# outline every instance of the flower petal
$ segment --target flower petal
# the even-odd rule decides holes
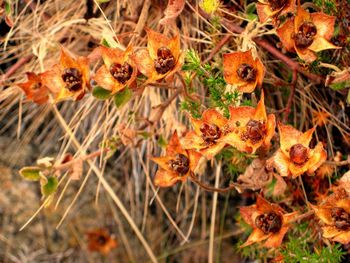
[[[154,183],[156,186],[163,187],[168,187],[172,186],[176,183],[180,181],[184,182],[187,178],[187,176],[179,176],[177,173],[173,172],[166,171],[162,169],[158,170],[154,178]]]
[[[285,177],[289,176],[290,172],[289,171],[289,158],[287,158],[281,150],[282,149],[279,149],[272,158],[272,164],[276,169],[281,176]]]
[[[97,83],[100,86],[107,90],[113,91],[112,92],[113,94],[123,89],[127,85],[119,83],[116,79],[115,80],[108,70],[105,65],[102,65],[95,74],[94,79]]]
[[[288,156],[289,156],[289,151],[292,146],[298,143],[298,139],[302,134],[302,133],[293,127],[288,125],[284,125],[280,123],[278,124],[278,128],[280,136],[280,148],[285,155]]]
[[[199,161],[202,156],[199,152],[192,150],[188,150],[188,154],[190,162],[190,171],[194,172],[196,169],[198,165]]]
[[[317,59],[317,57],[315,53],[311,50],[307,48],[302,49],[295,47],[296,52],[299,57],[307,63],[312,63],[313,61]]]
[[[196,149],[198,150],[207,147],[207,146],[202,138],[203,137],[198,136],[194,131],[191,131],[186,134],[186,135],[182,140],[182,145],[184,149]]]
[[[205,148],[200,150],[200,153],[205,156],[209,160],[216,156],[216,154],[217,154],[225,147],[225,143],[217,142],[216,143]]]
[[[327,154],[324,148],[323,149],[323,145],[320,141],[313,150],[312,148],[310,152],[310,157],[308,161],[307,160],[308,171],[307,169],[308,174],[311,174],[315,172],[322,164],[327,158]]]
[[[229,133],[220,138],[218,141],[223,143],[228,144],[234,147],[239,151],[249,153],[253,153],[254,151],[254,149],[252,147],[252,145],[247,143],[249,141],[243,141],[241,137],[242,131],[242,129],[238,129],[238,128],[234,131]],[[261,144],[260,142],[260,144],[259,147]]]
[[[335,17],[333,16],[327,15],[323,13],[317,12],[319,13],[312,13],[311,16],[312,20],[315,25],[317,29],[317,36],[319,36],[323,37],[328,40],[332,38],[334,31]]]
[[[289,226],[282,226],[280,230],[278,232],[271,235],[269,237],[265,243],[264,246],[268,248],[276,248],[280,246],[282,242],[285,235],[289,228]]]
[[[168,38],[163,34],[156,32],[149,28],[146,28],[147,35],[148,39],[147,48],[149,52],[151,59],[154,60],[157,58],[157,53],[158,49],[162,47],[166,47],[169,48],[177,62],[178,58],[179,60],[180,52],[180,38],[178,30],[176,34],[173,38]]]
[[[328,49],[340,49],[341,47],[336,46],[322,37],[316,37],[313,41],[311,45],[307,48],[315,52],[317,52]]]
[[[221,128],[225,125],[227,124],[228,120],[220,113],[214,109],[208,109],[204,111],[202,117],[202,121],[207,123],[209,124],[213,124]]]
[[[331,207],[327,206],[317,206],[311,205],[312,209],[314,210],[317,217],[325,224],[329,225],[333,225],[333,220],[331,214]]]
[[[286,50],[290,52],[294,52],[295,50],[294,45],[294,41],[292,37],[292,36],[294,32],[294,20],[291,18],[290,18],[280,27],[276,29],[276,31],[282,43]]]
[[[254,221],[253,214],[257,212],[256,205],[250,205],[252,206],[248,206],[240,207],[240,214],[243,220],[248,224],[253,227],[255,227],[255,223]]]
[[[180,143],[180,141],[176,130],[175,130],[166,148],[166,155],[169,156],[174,156],[179,153],[179,154],[183,154],[183,155],[187,156],[187,151],[183,149]]]
[[[299,27],[305,22],[312,21],[312,19],[310,13],[304,9],[299,5],[297,7],[297,15],[295,16],[294,23],[294,31],[296,34],[299,30]]]
[[[258,242],[260,242],[266,239],[271,235],[269,234],[264,234],[264,232],[257,228],[254,228],[253,232],[250,235],[245,243],[240,246],[241,248],[252,244]]]
[[[158,164],[160,168],[168,172],[174,172],[170,169],[169,165],[169,161],[173,159],[171,156],[164,156],[162,157],[151,157],[150,159],[154,162]]]

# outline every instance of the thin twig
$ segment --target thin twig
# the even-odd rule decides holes
[[[234,189],[235,189],[235,185],[231,183],[230,186],[229,186],[225,188],[219,188],[210,186],[203,183],[199,181],[196,177],[194,173],[191,173],[189,178],[195,183],[199,186],[205,190],[209,192],[214,192],[225,193]]]
[[[293,75],[292,79],[290,92],[286,107],[285,108],[285,113],[283,121],[286,122],[287,122],[289,115],[291,111],[291,107],[294,99],[296,86],[297,80],[298,72],[295,68],[295,70],[293,70]]]

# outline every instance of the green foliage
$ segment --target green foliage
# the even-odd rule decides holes
[[[27,180],[35,181],[39,180],[41,176],[40,175],[40,170],[42,170],[38,167],[23,167],[19,172],[22,177]]]
[[[200,106],[201,106],[199,102],[192,101],[188,100],[184,100],[186,101],[182,101],[180,105],[180,108],[182,111],[186,111],[190,113],[193,118],[199,119],[201,116]]]
[[[239,97],[239,92],[235,91],[228,91],[226,82],[222,76],[221,70],[214,68],[208,63],[202,65],[200,58],[197,52],[191,49],[186,53],[185,62],[182,69],[185,71],[191,71],[195,73],[199,78],[202,83],[208,88],[209,94],[209,101],[210,107],[217,107],[221,109],[225,117],[229,117],[229,111],[228,109],[230,105],[235,105]],[[197,106],[186,102],[181,106],[185,109],[193,109],[193,106]]]
[[[257,19],[256,10],[256,3],[254,2],[251,3],[246,6],[245,12],[247,16],[248,19],[252,21],[253,20]]]
[[[313,0],[314,4],[322,9],[322,11],[330,15],[333,15],[337,13],[337,8],[336,1],[334,0]]]
[[[105,89],[99,86],[95,86],[97,87],[94,87],[92,91],[92,95],[96,98],[100,100],[105,100],[111,97],[111,91]]]
[[[132,91],[127,87],[125,89],[119,92],[114,95],[114,103],[118,109],[124,105],[131,99],[132,95]]]
[[[318,247],[316,246],[315,239],[312,235],[312,228],[310,227],[308,222],[305,222],[301,224],[295,224],[290,232],[289,231],[287,242],[285,242],[279,252],[283,255],[285,262],[290,263],[304,262],[311,263],[325,262],[330,263],[337,263],[341,261],[346,252],[342,250],[341,246],[337,244],[331,247],[321,245]]]
[[[58,185],[58,181],[57,177],[53,176],[49,176],[51,177],[47,177],[46,180],[42,180],[41,183],[41,191],[44,196],[48,196],[55,193],[57,189]]]

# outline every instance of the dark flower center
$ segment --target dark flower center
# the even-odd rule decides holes
[[[61,76],[66,85],[65,88],[72,92],[81,90],[82,88],[83,81],[82,80],[82,75],[80,71],[76,68],[66,68]]]
[[[271,9],[274,11],[281,9],[287,4],[287,0],[269,0],[269,4]]]
[[[190,161],[189,161],[188,157],[182,154],[176,154],[175,159],[169,161],[169,165],[171,169],[181,175],[186,175],[189,170]]]
[[[32,85],[32,90],[35,90],[33,91],[38,90],[42,87],[42,83],[41,82],[37,82]]]
[[[266,234],[271,233],[276,233],[281,229],[282,225],[282,220],[281,216],[273,212],[269,212],[269,213],[262,214],[256,217],[255,221],[255,225]]]
[[[290,152],[289,153],[291,161],[295,164],[296,164],[300,165],[305,163],[308,159],[308,148],[304,146],[301,144],[295,144],[290,148]]]
[[[295,41],[295,45],[300,48],[306,48],[310,46],[313,42],[314,38],[317,33],[317,29],[314,23],[312,22],[304,22],[299,28],[297,33],[293,35],[293,37]]]
[[[154,64],[156,71],[160,74],[164,74],[168,72],[174,68],[175,66],[175,59],[171,51],[171,50],[166,47],[160,47],[157,51],[157,59],[155,59]]]
[[[219,127],[214,124],[211,124],[203,123],[200,128],[200,130],[202,134],[202,138],[207,144],[211,144],[215,143],[216,140],[219,139],[222,133]]]
[[[262,140],[264,137],[266,133],[266,128],[264,123],[256,120],[251,120],[253,119],[249,120],[246,126],[247,127],[245,132],[243,134],[242,132],[241,138],[244,142],[245,141],[249,139],[253,144],[255,144]]]
[[[106,244],[107,242],[107,238],[103,235],[99,235],[97,239],[97,243],[102,246]]]
[[[133,69],[131,65],[126,62],[122,63],[124,64],[114,63],[110,66],[110,74],[114,77],[112,78],[116,79],[119,83],[124,84],[131,78],[133,71]]]
[[[349,229],[350,227],[350,216],[343,208],[337,207],[333,207],[331,210],[331,216],[334,221],[335,225],[338,229],[345,230]]]
[[[240,65],[239,66],[236,72],[239,77],[245,81],[250,82],[255,81],[256,77],[256,69],[252,67],[252,65],[244,63]]]

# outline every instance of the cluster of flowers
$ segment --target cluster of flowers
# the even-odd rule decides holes
[[[91,53],[93,58],[102,56],[104,64],[99,68],[94,76],[90,78],[89,59],[92,56],[83,57],[81,56],[77,57],[71,54],[61,46],[61,51],[60,62],[56,64],[49,70],[39,74],[28,72],[27,75],[28,81],[24,83],[19,83],[18,86],[25,92],[27,99],[39,104],[45,104],[52,98],[53,103],[68,99],[79,100],[83,98],[85,94],[91,91],[91,82],[94,81],[99,86],[108,91],[113,95],[121,91],[127,87],[131,88],[136,85],[136,77],[140,73],[148,77],[144,85],[163,79],[170,78],[174,73],[180,69],[183,60],[180,48],[180,38],[178,32],[173,38],[169,38],[161,34],[150,29],[147,29],[148,40],[147,49],[142,49],[135,52],[133,47],[129,46],[124,50],[102,46],[98,47]]]
[[[28,81],[20,84],[28,99],[40,104],[46,103],[50,100],[56,102],[67,99],[80,100],[91,88],[91,79],[114,95],[127,87],[136,86],[136,77],[140,73],[148,77],[145,84],[169,78],[182,67],[183,57],[180,48],[180,38],[178,32],[172,39],[147,28],[148,41],[147,48],[136,51],[131,45],[124,50],[100,46],[94,51],[102,56],[104,65],[100,67],[94,76],[90,79],[89,62],[88,57],[75,57],[62,48],[60,62],[47,71],[39,74],[28,73]],[[169,187],[178,182],[184,182],[189,176],[193,176],[201,157],[211,159],[226,146],[230,145],[242,152],[253,154],[257,152],[268,152],[276,127],[275,115],[266,113],[263,91],[260,100],[256,107],[243,106],[229,107],[230,119],[225,118],[218,110],[208,109],[203,112],[201,119],[190,118],[194,130],[186,133],[181,143],[176,130],[173,134],[166,149],[165,156],[152,158],[160,167],[154,178],[156,186]],[[308,63],[316,59],[315,52],[336,47],[328,41],[333,35],[334,18],[321,13],[309,13],[292,0],[275,0],[256,4],[261,22],[271,18],[276,22],[279,15],[297,12],[292,17],[276,30],[286,50],[299,54],[297,55]],[[276,169],[281,176],[295,178],[305,173],[312,174],[328,158],[321,142],[313,148],[309,147],[315,127],[303,133],[289,126],[278,123],[278,129],[280,136],[280,147],[267,162]],[[278,205],[270,203],[259,195],[255,205],[241,208],[241,216],[255,229],[244,245],[266,240],[265,247],[276,247],[280,245],[284,236],[297,212],[287,214]],[[261,61],[253,54],[252,49],[244,52],[236,52],[225,54],[223,60],[225,81],[230,85],[234,85],[240,92],[250,93],[263,83],[265,68]],[[313,206],[315,212],[326,225],[324,229],[324,236],[343,243],[350,241],[350,197],[335,193],[336,207],[330,207],[335,203],[331,201],[320,206]]]

